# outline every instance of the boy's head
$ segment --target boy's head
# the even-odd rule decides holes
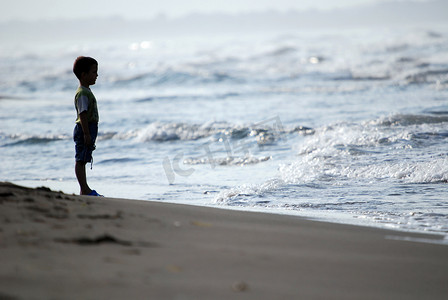
[[[81,79],[82,73],[87,73],[91,70],[92,66],[98,66],[98,62],[93,58],[89,57],[79,56],[75,61],[73,67],[73,71],[76,76],[80,81]]]

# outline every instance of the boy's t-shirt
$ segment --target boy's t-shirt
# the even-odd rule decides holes
[[[77,113],[76,123],[80,123],[80,113],[87,111],[87,119],[89,123],[99,123],[99,116],[97,106],[97,102],[95,97],[89,88],[81,86],[77,89],[74,102]]]

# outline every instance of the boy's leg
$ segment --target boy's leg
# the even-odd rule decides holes
[[[86,195],[90,194],[92,190],[90,188],[87,183],[86,174],[86,170],[85,168],[86,164],[85,162],[77,161],[75,165],[75,173],[80,186],[80,194],[82,195]]]

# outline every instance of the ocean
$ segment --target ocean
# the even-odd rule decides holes
[[[448,235],[448,28],[420,27],[337,30],[301,30],[255,34],[128,39],[81,42],[60,41],[23,44],[5,43],[0,46],[0,151],[1,155],[0,180],[31,186],[46,186],[69,193],[79,193],[74,171],[74,146],[72,135],[76,115],[73,100],[78,84],[72,70],[73,62],[78,55],[94,56],[99,62],[99,77],[92,90],[98,101],[100,121],[93,166],[88,165],[87,174],[89,185],[105,196],[287,214],[328,221],[409,231]]]

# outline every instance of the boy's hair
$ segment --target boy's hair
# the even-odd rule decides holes
[[[82,56],[79,56],[75,61],[73,67],[73,71],[77,78],[81,80],[81,74],[84,72],[89,72],[90,68],[94,65],[98,65],[98,63],[94,58]]]

